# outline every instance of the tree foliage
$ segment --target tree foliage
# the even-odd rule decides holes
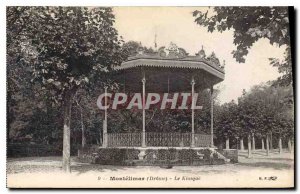
[[[221,105],[220,110],[216,116],[216,125],[217,135],[220,139],[227,135],[231,138],[244,138],[248,135],[253,135],[259,138],[265,138],[269,134],[273,134],[277,137],[292,138],[294,134],[294,125],[293,94],[292,87],[279,87],[272,86],[272,82],[255,86],[248,92],[246,92],[239,98],[238,103],[232,102]]]
[[[290,49],[290,37],[289,18],[288,7],[213,7],[213,13],[208,10],[205,12],[194,10],[193,14],[196,23],[207,28],[209,32],[213,32],[216,30],[220,32],[228,30],[233,30],[234,41],[233,42],[236,46],[236,50],[232,51],[233,57],[239,62],[245,62],[245,57],[254,43],[263,38],[269,39],[270,44],[275,44],[279,46],[286,46],[285,60],[281,62],[277,59],[270,59],[271,65],[272,65],[278,68],[279,72],[284,74],[279,79],[279,83],[282,85],[289,85],[292,81],[292,69]]]
[[[128,41],[123,44],[123,48],[125,52],[126,51],[129,56],[133,56],[137,55],[139,50],[141,50],[146,54],[150,54],[150,55],[155,53],[155,52],[151,47],[149,48],[145,46],[144,47],[141,43],[134,41]]]
[[[58,108],[62,111],[60,105],[71,106],[73,98],[79,88],[84,88],[91,83],[104,85],[107,78],[104,73],[112,69],[112,67],[118,65],[127,58],[127,54],[123,50],[121,46],[123,42],[119,38],[116,30],[113,26],[114,20],[114,16],[111,8],[107,7],[103,8],[71,7],[7,7],[7,55],[8,77],[8,95],[9,125],[12,124],[9,128],[20,129],[29,128],[33,129],[36,124],[33,118],[38,113],[40,117],[45,109]],[[42,103],[41,110],[38,110],[38,103]],[[70,116],[70,112],[69,114],[63,117]],[[23,115],[22,112],[27,113]]]
[[[76,90],[80,85],[84,85],[97,77],[101,77],[101,73],[109,70],[114,66],[119,65],[126,57],[121,48],[121,42],[118,38],[117,31],[113,28],[114,16],[111,8],[102,8],[58,7],[37,7],[32,10],[32,16],[36,19],[27,25],[27,31],[30,32],[28,36],[29,40],[27,44],[31,50],[27,51],[31,54],[23,59],[30,65],[33,74],[33,78],[47,88],[57,92],[54,96],[62,100],[62,93],[72,90]]]

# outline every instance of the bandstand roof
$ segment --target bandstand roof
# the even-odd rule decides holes
[[[210,56],[206,57],[203,48],[194,56],[188,56],[184,49],[178,48],[175,44],[171,44],[169,48],[162,47],[156,52],[150,53],[145,53],[141,50],[134,56],[129,57],[127,61],[123,62],[121,65],[114,68],[115,79],[119,82],[122,88],[127,92],[141,92],[141,81],[144,75],[146,79],[146,88],[147,92],[182,92],[191,90],[191,81],[193,77],[195,81],[195,90],[202,90],[210,87],[224,80],[225,73],[223,64],[221,66],[219,60],[213,52]]]

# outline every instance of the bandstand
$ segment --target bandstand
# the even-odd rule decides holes
[[[195,133],[195,110],[191,108],[191,128],[189,133],[179,133],[151,132],[147,131],[145,116],[147,112],[143,105],[142,112],[142,120],[140,132],[128,133],[108,133],[109,117],[107,110],[104,110],[105,113],[103,125],[103,141],[102,148],[125,148],[132,147],[141,149],[145,149],[149,148],[153,149],[174,148],[192,148],[194,149],[206,147],[214,148],[214,130],[213,91],[213,87],[224,80],[224,64],[221,65],[218,59],[213,52],[207,57],[203,48],[194,56],[190,56],[181,48],[179,48],[172,42],[168,48],[162,47],[155,52],[151,53],[144,53],[143,49],[139,49],[137,55],[129,57],[127,61],[114,68],[113,76],[124,93],[129,92],[133,92],[142,93],[142,99],[145,103],[146,94],[151,92],[162,93],[190,92],[193,98],[194,93],[202,91],[206,89],[210,89],[210,112],[211,116],[210,127],[210,134]],[[106,86],[105,93],[109,92]]]

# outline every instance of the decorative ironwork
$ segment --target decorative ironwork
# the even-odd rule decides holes
[[[220,62],[218,58],[216,56],[214,52],[212,52],[210,56],[206,58],[210,61],[211,61],[211,62],[219,67],[220,67]]]
[[[210,146],[211,142],[211,135],[197,134],[195,134],[195,147],[205,147]]]
[[[185,49],[177,46],[175,43],[171,42],[169,46],[167,47],[163,46],[161,47],[157,50],[153,50],[149,52],[145,50],[146,48],[141,45],[137,48],[135,56],[131,56],[129,57],[127,62],[126,62],[125,62],[120,66],[115,67],[116,71],[117,70],[128,68],[132,68],[132,65],[127,65],[127,63],[133,60],[141,59],[145,59],[150,60],[152,59],[156,61],[151,61],[150,64],[144,63],[144,62],[140,65],[145,66],[162,66],[159,64],[164,63],[165,62],[155,60],[157,59],[159,60],[164,59],[173,60],[177,62],[180,61],[184,61],[184,63],[188,63],[188,61],[203,62],[210,66],[212,66],[223,72],[224,72],[224,67],[225,63],[221,64],[220,60],[217,58],[215,53],[213,51],[210,55],[206,56],[205,50],[204,50],[202,45],[200,52],[195,53],[195,56],[191,56],[187,53]],[[180,64],[179,66],[183,68],[191,68],[192,65],[194,69],[194,67],[194,64],[190,64],[186,65]],[[195,67],[199,68],[203,68],[199,65],[196,65]],[[174,65],[169,64],[168,67],[173,67]],[[139,64],[132,64],[135,66],[139,66]],[[165,64],[162,65],[165,68]],[[176,64],[175,67],[179,67]]]
[[[108,138],[108,147],[136,147],[141,146],[142,138],[142,133],[109,133],[107,134]]]
[[[225,67],[225,60],[223,60],[223,64],[220,66],[223,70]]]
[[[149,147],[187,147],[191,146],[191,142],[192,134],[190,133],[173,133],[153,132],[147,132],[146,135],[146,146]],[[108,147],[140,147],[142,144],[142,133],[108,133]],[[199,134],[195,134],[195,147],[206,147],[210,146],[210,135]]]
[[[201,49],[197,54],[196,52],[196,56],[197,56],[201,59],[205,59],[206,55],[204,50],[203,47],[203,45]]]

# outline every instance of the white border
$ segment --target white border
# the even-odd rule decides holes
[[[0,150],[1,148],[1,157],[0,170],[1,174],[0,183],[0,187],[1,193],[8,193],[9,191],[6,187],[6,159],[5,155],[6,151],[6,61],[5,63],[6,53],[5,45],[6,37],[6,33],[5,28],[6,24],[5,19],[6,19],[5,12],[6,6],[20,5],[41,6],[41,5],[56,6],[60,5],[63,6],[129,6],[209,6],[221,5],[234,6],[289,6],[294,6],[299,12],[299,8],[300,0],[250,0],[228,1],[224,0],[220,0],[216,1],[212,0],[142,0],[95,0],[58,0],[46,1],[28,0],[24,1],[2,0],[0,3],[1,4],[0,15],[0,28],[1,32],[0,41],[0,56],[1,60],[0,71],[0,91],[1,93],[0,98],[1,102],[0,113],[1,122],[0,129],[3,131],[0,133],[1,143]],[[264,190],[260,191],[251,191],[254,193],[273,193],[273,191],[267,191]],[[297,27],[297,32],[299,32],[299,20],[296,19]],[[299,75],[300,68],[298,66],[297,71],[297,75]],[[299,130],[297,133],[297,139],[299,139]],[[157,193],[161,193],[164,191],[153,191]],[[53,191],[59,193],[63,193],[63,191]],[[80,190],[75,191],[70,192],[83,192]],[[299,83],[296,90],[299,91]],[[299,119],[298,113],[297,118],[297,124]],[[216,193],[219,191],[213,191],[212,193]],[[197,192],[206,192],[204,191],[194,191]],[[298,151],[297,156],[299,156],[299,148]],[[30,191],[23,191],[21,192],[32,192]],[[43,191],[37,191],[38,194]],[[226,192],[234,192],[229,190]],[[99,191],[102,192],[109,192],[107,191]],[[132,191],[125,191],[128,192],[134,192]],[[170,192],[175,192],[173,191],[167,191]],[[298,52],[296,54],[300,51],[297,49]]]

